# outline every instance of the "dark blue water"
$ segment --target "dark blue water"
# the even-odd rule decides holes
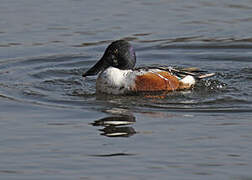
[[[0,179],[114,179],[119,180],[138,179],[231,179],[252,180],[252,140],[252,30],[252,1],[246,1],[160,1],[89,1],[74,0],[36,1],[26,0],[12,1],[2,0],[0,6]],[[200,82],[193,90],[169,93],[163,98],[136,96],[111,96],[95,94],[95,77],[82,79],[81,74],[97,61],[102,55],[107,45],[116,39],[126,39],[135,47],[138,65],[160,64],[184,67],[198,67],[209,72],[215,72],[217,76]]]

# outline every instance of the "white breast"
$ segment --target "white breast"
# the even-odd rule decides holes
[[[135,74],[132,70],[121,70],[117,68],[111,67],[110,67],[101,73],[97,79],[96,84],[96,91],[98,92],[110,94],[123,94],[130,91],[134,84]]]

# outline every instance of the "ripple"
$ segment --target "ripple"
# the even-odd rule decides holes
[[[57,99],[65,98],[70,100],[73,96],[68,95],[77,90],[83,89],[83,81],[81,77],[81,73],[83,72],[82,66],[86,64],[89,65],[89,63],[84,60],[88,58],[88,56],[78,55],[58,55],[54,56],[23,59],[2,60],[1,65],[0,72],[9,72],[4,77],[0,77],[1,85],[0,83],[0,88],[2,96],[7,97],[18,100],[33,102],[44,104],[51,103],[50,101],[54,101]]]
[[[59,55],[19,59],[11,59],[1,60],[0,74],[5,76],[0,76],[0,91],[1,97],[8,98],[12,100],[20,101],[38,104],[69,108],[89,108],[98,110],[102,107],[107,107],[128,108],[134,111],[141,111],[147,109],[165,111],[206,112],[247,112],[251,111],[251,89],[247,83],[251,81],[252,68],[248,67],[225,69],[221,72],[217,72],[215,77],[205,80],[200,81],[192,90],[177,92],[167,92],[161,96],[155,95],[142,94],[127,96],[95,95],[95,77],[83,80],[81,76],[82,72],[89,68],[97,59],[89,55],[77,54],[67,55]],[[166,51],[164,44],[171,40],[163,39],[156,42],[159,45],[153,45],[144,49],[139,48],[140,51],[151,50],[158,48],[159,51]],[[201,37],[184,37],[173,39],[174,42],[190,41]],[[90,45],[101,44],[111,42],[110,41],[100,41]],[[148,33],[144,34],[135,34],[135,36],[148,36]],[[244,58],[248,60],[250,59],[249,55]],[[235,59],[240,57],[228,57]],[[159,59],[164,57],[155,56]],[[194,46],[192,43],[190,46]]]
[[[103,154],[89,155],[92,157],[107,157],[122,156],[134,156],[137,154],[129,153],[112,153],[110,154]]]
[[[73,47],[82,47],[91,46],[95,46],[105,44],[111,43],[113,41],[109,40],[104,40],[104,41],[90,42],[80,43],[82,44],[77,45],[73,45]]]
[[[23,174],[25,173],[21,171],[11,170],[0,170],[0,174]]]

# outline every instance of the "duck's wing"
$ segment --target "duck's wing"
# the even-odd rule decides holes
[[[195,67],[191,67],[187,68],[170,68],[170,71],[175,74],[179,76],[182,76],[183,77],[187,75],[190,75],[196,78],[197,79],[201,79],[211,77],[215,75],[215,73],[207,73],[207,71],[200,70],[199,68]]]
[[[197,79],[201,79],[211,77],[215,75],[215,73],[207,73],[207,71],[201,70],[199,68],[195,67],[182,68],[178,67],[165,66],[155,65],[152,65],[148,66],[134,68],[137,70],[144,69],[144,70],[157,69],[169,72],[174,75],[178,76],[178,77],[182,78],[188,75],[190,75]]]

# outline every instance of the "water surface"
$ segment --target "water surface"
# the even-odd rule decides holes
[[[108,1],[104,2],[75,0],[53,1],[8,1],[2,0],[0,8],[0,121],[1,126],[0,137],[0,175],[1,179],[180,179],[252,179],[251,169],[252,165],[252,95],[252,68],[251,64],[252,34],[252,6],[251,1],[232,2],[228,1],[148,1]],[[215,72],[217,76],[200,82],[193,90],[167,93],[163,98],[139,96],[112,96],[95,94],[95,77],[82,79],[81,74],[96,62],[102,55],[107,45],[115,39],[125,39],[131,42],[137,53],[137,66],[159,64],[184,67],[198,67],[209,72]]]

